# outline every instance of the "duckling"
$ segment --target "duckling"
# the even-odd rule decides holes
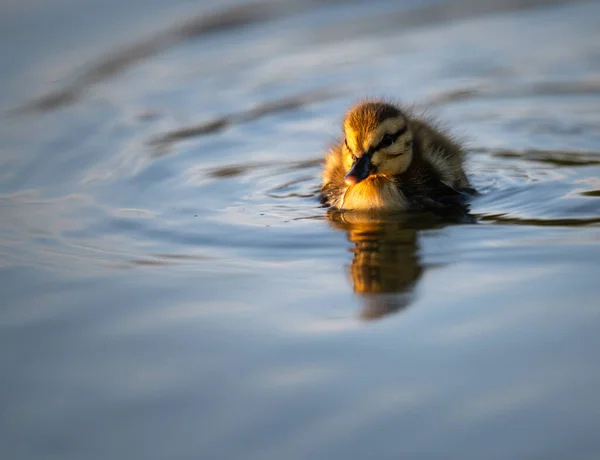
[[[352,210],[403,211],[415,209],[441,208],[464,203],[469,193],[473,193],[463,169],[463,148],[449,136],[440,131],[425,120],[417,117],[395,104],[378,100],[365,100],[349,110],[343,122],[344,139],[329,151],[325,162],[321,192],[322,201],[332,207],[341,210]]]

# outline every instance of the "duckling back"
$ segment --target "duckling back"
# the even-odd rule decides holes
[[[458,189],[469,187],[469,183],[463,168],[464,158],[463,147],[450,136],[445,134],[435,127],[432,121],[428,123],[421,119],[413,118],[411,121],[412,128],[414,135],[414,149],[415,157],[413,163],[413,169],[424,168],[429,168],[438,175],[440,180],[449,185]]]

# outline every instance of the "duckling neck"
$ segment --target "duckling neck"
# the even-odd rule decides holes
[[[403,194],[395,182],[393,176],[383,175],[373,175],[356,184],[348,187],[343,196],[340,208],[348,210],[404,210],[408,209],[408,203]]]

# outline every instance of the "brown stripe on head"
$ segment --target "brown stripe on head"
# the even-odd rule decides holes
[[[370,134],[386,119],[400,116],[402,113],[398,108],[391,104],[379,101],[366,101],[355,106],[348,112],[344,121],[344,130],[348,144],[355,154],[360,154],[363,147]]]

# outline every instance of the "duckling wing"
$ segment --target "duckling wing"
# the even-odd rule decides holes
[[[415,202],[427,207],[441,207],[465,204],[469,197],[469,194],[452,186],[436,177],[430,176],[420,181],[416,186],[406,185],[401,187],[404,194]]]
[[[431,192],[431,198],[440,203],[447,205],[461,205],[466,203],[470,197],[466,190],[456,188],[440,180],[438,180]]]

